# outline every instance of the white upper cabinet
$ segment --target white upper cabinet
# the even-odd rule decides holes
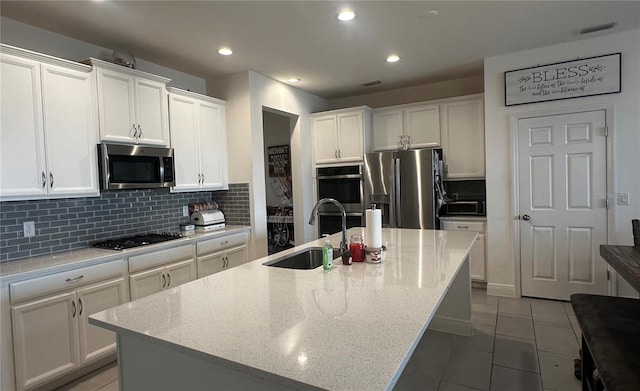
[[[97,121],[95,106],[95,86],[90,67],[44,56],[3,45],[0,57],[2,77],[0,83],[1,96],[0,195],[1,200],[14,200],[84,196],[97,196],[99,192],[97,173]]]
[[[100,140],[124,143],[134,143],[165,146],[169,146],[168,109],[166,84],[171,80],[131,69],[92,58],[90,62],[96,70],[97,79],[100,128]]]
[[[419,105],[410,105],[396,106],[389,108],[376,109],[373,113],[373,147],[374,151],[394,150],[402,149],[404,144],[408,148],[419,148],[440,146],[440,121],[439,106],[436,104],[421,104]]]
[[[442,122],[442,134],[444,154],[444,160],[446,167],[446,179],[485,178],[485,149],[484,126],[484,110],[483,99],[480,97],[461,101],[441,104]]]
[[[228,189],[228,171],[227,158],[225,102],[220,100],[182,90],[171,88],[169,96],[171,140],[175,158],[176,184],[171,190],[175,192],[201,190],[215,190]]]
[[[315,164],[325,164],[347,162],[355,162],[362,161],[366,148],[370,125],[370,110],[367,106],[358,108],[338,110],[314,114],[312,115],[315,152]]]

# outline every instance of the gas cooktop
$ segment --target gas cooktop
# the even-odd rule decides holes
[[[178,233],[166,233],[152,234],[144,234],[107,240],[95,243],[91,246],[94,247],[116,250],[122,250],[130,248],[148,245],[176,239],[182,238],[182,234]]]

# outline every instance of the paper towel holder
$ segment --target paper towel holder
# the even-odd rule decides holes
[[[376,209],[377,205],[376,203],[372,203],[371,205],[371,209],[374,210]]]

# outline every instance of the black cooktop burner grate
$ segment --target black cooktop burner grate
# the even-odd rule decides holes
[[[178,233],[162,233],[156,234],[150,233],[152,234],[144,234],[127,237],[112,239],[94,243],[93,247],[116,250],[122,250],[130,248],[148,245],[181,238],[182,238],[182,234]]]

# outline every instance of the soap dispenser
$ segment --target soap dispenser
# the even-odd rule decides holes
[[[328,270],[332,268],[333,254],[333,248],[331,244],[329,239],[326,239],[323,248],[323,268],[324,270]]]

